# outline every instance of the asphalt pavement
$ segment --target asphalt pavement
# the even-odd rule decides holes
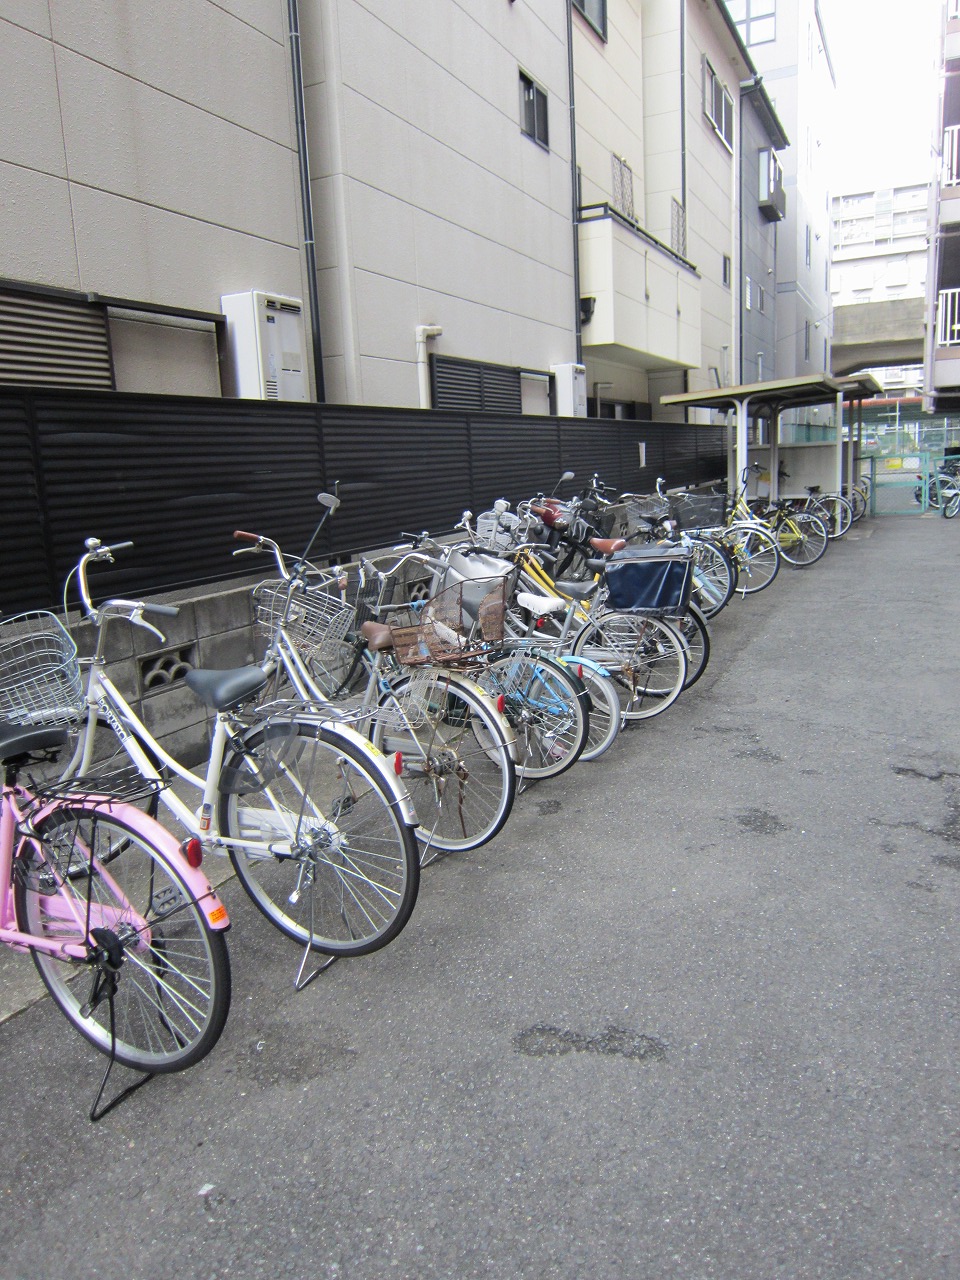
[[[338,963],[301,994],[291,988],[300,955],[227,883],[222,891],[232,916],[233,1007],[221,1042],[204,1062],[184,1074],[152,1081],[96,1126],[86,1120],[102,1064],[46,999],[30,1002],[30,960],[12,958],[27,983],[0,1031],[3,1077],[2,1275],[10,1280],[68,1275],[109,1280],[296,1278],[351,1280],[584,1280],[827,1280],[954,1280],[960,1271],[960,1088],[957,1081],[960,932],[960,751],[956,691],[960,522],[920,516],[865,520],[809,571],[783,571],[767,592],[733,602],[715,622],[709,671],[666,715],[626,731],[607,757],[523,793],[504,832],[485,849],[430,866],[413,919],[399,939],[375,956]]]

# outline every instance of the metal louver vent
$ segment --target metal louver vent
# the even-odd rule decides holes
[[[0,289],[0,384],[65,386],[113,390],[114,381],[105,308],[84,303]]]
[[[433,408],[447,410],[522,413],[520,369],[515,368],[433,355],[431,355]]]

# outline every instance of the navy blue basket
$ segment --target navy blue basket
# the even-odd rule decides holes
[[[614,610],[681,614],[688,608],[692,587],[693,557],[691,552],[683,548],[659,546],[632,548],[616,553],[608,563],[603,576],[608,590],[608,606]]]

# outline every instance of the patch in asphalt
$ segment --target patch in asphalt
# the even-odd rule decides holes
[[[586,1052],[610,1056],[621,1056],[634,1061],[663,1061],[666,1056],[666,1044],[653,1037],[612,1026],[599,1035],[590,1036],[583,1033],[542,1024],[538,1024],[515,1034],[514,1047],[520,1052],[533,1058]]]
[[[785,824],[781,823],[775,814],[759,809],[751,809],[737,815],[737,820],[744,829],[762,835],[774,835],[789,829]]]
[[[562,802],[557,799],[539,801],[537,804],[538,813],[542,816],[547,816],[559,812],[562,806]]]

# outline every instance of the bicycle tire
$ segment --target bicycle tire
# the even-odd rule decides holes
[[[695,603],[691,601],[685,614],[680,618],[672,620],[683,639],[686,646],[687,670],[683,688],[688,689],[700,679],[707,667],[710,658],[711,646],[710,632],[706,615]]]
[[[477,674],[477,682],[493,699],[503,698],[504,712],[516,735],[518,746],[517,775],[528,781],[555,777],[569,769],[581,756],[589,735],[589,696],[583,682],[566,665],[544,655],[516,651],[494,655]]]
[[[586,744],[579,758],[581,762],[592,762],[608,751],[618,737],[622,723],[622,712],[616,685],[609,673],[603,668],[577,655],[557,655],[559,661],[574,668],[585,685],[590,699],[589,718],[589,730]]]
[[[15,867],[15,910],[23,931],[64,943],[82,941],[83,933],[72,916],[64,918],[61,895],[54,888],[58,879],[75,898],[80,918],[95,927],[108,929],[121,947],[123,959],[113,1000],[116,1032],[115,1057],[123,1066],[153,1074],[184,1070],[202,1059],[217,1043],[226,1021],[231,995],[230,967],[224,934],[211,929],[194,894],[171,856],[145,834],[143,816],[125,812],[129,806],[82,807],[65,801],[37,820],[35,828],[41,845],[25,840]],[[85,1015],[82,1009],[91,997],[93,970],[87,960],[58,956],[33,948],[33,960],[46,989],[69,1022],[101,1053],[111,1054],[110,1007],[106,1000]]]
[[[941,492],[941,513],[945,519],[954,519],[960,511],[960,487],[955,481],[943,485]]]
[[[716,616],[732,599],[737,585],[738,573],[735,561],[728,550],[718,542],[702,536],[691,536],[695,557],[694,590],[699,608],[708,619]]]
[[[360,736],[305,717],[255,725],[242,733],[240,746],[227,753],[221,773],[218,802],[220,831],[232,840],[253,842],[274,841],[284,846],[279,857],[232,845],[228,852],[242,886],[259,910],[286,936],[321,953],[355,957],[378,950],[394,939],[410,919],[419,891],[419,854],[413,828],[407,823],[386,774],[387,764]]]
[[[512,753],[513,733],[475,684],[443,668],[427,667],[394,675],[380,698],[380,706],[370,728],[373,744],[390,756],[400,755],[402,774],[420,823],[418,838],[440,852],[465,852],[484,845],[498,834],[510,815],[516,794],[517,775]]]
[[[832,541],[843,537],[849,529],[853,520],[852,507],[848,500],[839,495],[820,495],[813,502],[809,508],[824,521],[827,529],[828,536]]]
[[[780,555],[777,540],[773,534],[757,526],[734,525],[729,528],[734,540],[733,550],[738,560],[739,577],[737,590],[742,595],[754,594],[769,587],[779,573]]]
[[[784,519],[775,527],[781,557],[794,568],[806,568],[819,561],[826,552],[829,541],[826,527],[823,522],[814,512],[802,512],[786,513]]]
[[[602,614],[586,623],[573,638],[572,651],[590,658],[609,671],[617,686],[623,719],[632,721],[650,718],[666,711],[681,693],[687,674],[686,646],[676,629],[664,620],[646,614],[611,611]]]

